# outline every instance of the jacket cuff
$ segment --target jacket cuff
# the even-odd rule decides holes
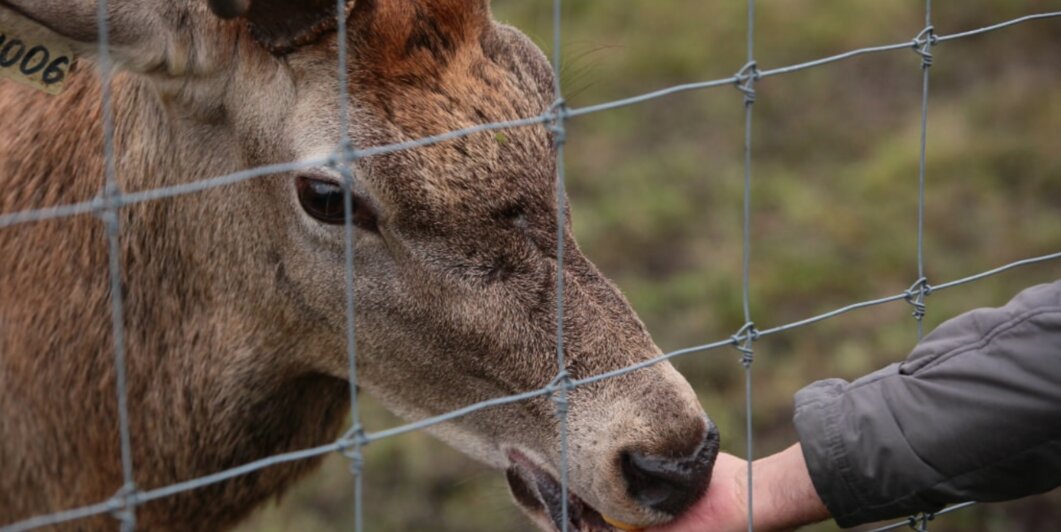
[[[931,485],[942,479],[912,451],[893,415],[883,415],[880,409],[886,409],[888,402],[882,398],[882,388],[894,389],[901,378],[898,364],[892,364],[850,383],[836,378],[813,383],[796,393],[794,423],[800,438],[803,453],[815,490],[838,525],[845,528],[915,513],[919,509],[939,509],[944,505],[926,499],[919,493],[924,485]],[[908,471],[893,471],[901,464]]]
[[[815,490],[838,525],[844,527],[858,525],[859,521],[848,518],[864,504],[857,495],[859,491],[848,481],[850,468],[838,425],[839,408],[835,404],[849,383],[840,379],[829,379],[816,382],[800,390],[795,396],[795,411],[793,420],[800,439],[802,452]]]

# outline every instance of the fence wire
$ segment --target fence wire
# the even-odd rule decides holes
[[[354,526],[357,531],[363,530],[363,465],[362,445],[364,445],[358,398],[358,378],[356,364],[356,339],[355,320],[353,204],[352,191],[354,179],[353,164],[357,157],[353,151],[349,131],[349,92],[347,63],[348,45],[346,38],[337,38],[337,74],[339,114],[339,144],[336,151],[337,157],[333,164],[338,169],[341,176],[341,189],[343,197],[344,221],[344,246],[345,325],[348,368],[348,383],[350,398],[351,427],[344,438],[342,452],[350,461],[350,470],[354,477]],[[336,0],[337,35],[346,35],[346,0]]]
[[[108,205],[101,215],[107,240],[108,254],[112,332],[114,348],[115,374],[119,423],[119,435],[123,483],[116,496],[121,498],[122,506],[111,513],[119,520],[121,532],[132,532],[136,526],[136,496],[127,400],[127,391],[123,294],[122,296],[120,230],[118,212],[122,193],[117,181],[114,157],[114,129],[110,79],[112,68],[109,52],[109,31],[106,0],[102,0],[97,5],[96,21],[98,26],[99,62],[101,81],[101,113],[102,117],[105,185],[101,195]]]
[[[561,488],[561,532],[568,532],[570,526],[569,507],[568,420],[568,391],[571,384],[571,379],[566,369],[564,339],[565,223],[566,205],[564,151],[566,140],[566,126],[567,114],[566,103],[563,97],[561,78],[561,38],[562,0],[553,0],[553,49],[552,64],[554,81],[555,103],[553,104],[554,118],[549,127],[555,148],[556,182],[555,186],[556,198],[557,251],[556,256],[556,352],[558,372],[553,382],[559,388],[552,396],[559,421],[559,439],[560,455],[559,472]]]
[[[756,97],[754,85],[759,78],[758,66],[754,58],[755,0],[747,0],[747,61],[738,73],[738,78],[743,78],[737,87],[743,94],[745,124],[744,129],[744,184],[742,216],[742,305],[744,324],[740,330],[745,334],[746,339],[735,347],[742,353],[741,362],[744,372],[745,388],[746,472],[747,492],[746,507],[749,532],[754,531],[753,463],[754,453],[752,367],[754,352],[752,344],[758,337],[751,315],[750,302],[751,193],[752,143],[752,112]]]
[[[740,352],[745,377],[748,530],[753,530],[752,467],[754,436],[752,425],[752,344],[759,339],[809,325],[861,309],[904,300],[913,306],[920,340],[927,295],[967,284],[1019,267],[1061,259],[1061,252],[1019,260],[987,271],[934,286],[927,282],[924,265],[924,227],[929,75],[933,47],[949,41],[971,37],[1036,20],[1061,17],[1061,11],[1032,14],[980,28],[947,35],[936,35],[931,22],[931,0],[925,0],[925,26],[911,41],[861,48],[806,62],[760,71],[754,58],[755,0],[747,1],[747,61],[733,77],[676,85],[643,94],[579,108],[569,108],[562,96],[560,78],[562,0],[553,0],[553,63],[556,103],[540,115],[514,120],[489,123],[407,141],[365,148],[354,147],[349,137],[348,52],[345,39],[338,39],[337,88],[340,106],[340,140],[330,155],[252,168],[213,178],[131,193],[122,193],[116,180],[113,142],[114,132],[110,85],[112,66],[109,53],[108,0],[97,1],[98,44],[105,171],[103,193],[89,201],[0,214],[0,227],[96,213],[103,221],[108,246],[110,294],[123,483],[114,496],[103,502],[34,517],[0,527],[0,532],[24,531],[110,513],[125,531],[135,530],[137,505],[215,484],[283,463],[298,461],[338,452],[348,457],[354,478],[355,530],[363,530],[362,448],[372,442],[423,429],[482,410],[549,395],[554,401],[558,418],[562,499],[562,529],[568,531],[567,393],[573,388],[630,373],[680,356],[734,347]],[[351,427],[335,442],[307,449],[279,454],[219,472],[149,490],[136,489],[128,418],[124,318],[122,294],[118,211],[126,205],[177,197],[270,175],[326,164],[340,171],[344,196],[344,248],[346,299],[346,335],[351,407]],[[349,193],[354,182],[354,164],[361,158],[423,147],[488,131],[534,126],[547,127],[556,150],[557,254],[556,307],[556,342],[557,376],[543,388],[483,401],[446,413],[375,432],[364,432],[359,415],[357,390],[352,201]],[[742,93],[745,117],[742,246],[742,307],[745,324],[730,338],[673,351],[633,365],[574,380],[566,370],[564,344],[564,261],[565,189],[564,152],[568,119],[638,104],[682,92],[734,85]],[[765,78],[814,68],[864,55],[912,48],[922,59],[921,127],[918,190],[916,258],[918,278],[909,288],[896,294],[855,303],[797,321],[759,330],[751,319],[750,297],[752,110],[756,97],[755,84]],[[884,531],[907,527],[924,531],[934,517],[976,504],[968,501],[931,514],[918,515],[875,530]],[[336,0],[339,36],[346,32],[346,1]]]

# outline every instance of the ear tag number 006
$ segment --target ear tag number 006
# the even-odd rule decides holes
[[[0,76],[28,85],[50,94],[59,94],[62,90],[74,57],[70,48],[54,40],[50,42],[37,38],[21,36],[4,28],[0,28]]]

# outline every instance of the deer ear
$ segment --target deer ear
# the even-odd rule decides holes
[[[0,11],[9,10],[54,32],[74,42],[94,45],[98,38],[97,15],[97,6],[94,0],[0,0]],[[136,8],[127,1],[114,0],[110,2],[109,35],[111,43],[119,46],[141,44],[143,36],[159,31],[161,18],[154,10]]]
[[[252,35],[262,45],[274,53],[287,53],[299,47],[316,41],[323,35],[336,29],[337,23],[337,2],[333,0],[210,0],[209,4],[212,11],[221,18],[241,18],[247,21]],[[344,16],[348,15],[356,0],[345,0],[345,9]]]
[[[121,68],[140,72],[157,69],[161,65],[186,65],[188,59],[181,54],[190,47],[174,45],[190,38],[190,30],[178,31],[173,22],[176,2],[151,2],[140,0],[109,0],[107,17],[109,49],[114,63]],[[7,30],[26,36],[32,35],[53,42],[63,41],[78,56],[94,57],[98,53],[99,31],[97,15],[97,0],[0,0],[0,21]]]

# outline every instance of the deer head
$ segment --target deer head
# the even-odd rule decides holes
[[[119,176],[126,190],[189,181],[261,165],[312,158],[334,152],[344,132],[358,149],[403,141],[483,123],[543,114],[555,101],[553,74],[544,55],[518,30],[492,21],[487,0],[359,0],[346,2],[347,35],[337,35],[335,1],[233,0],[189,1],[111,0],[109,21],[114,60],[122,73],[115,100],[119,123]],[[352,160],[357,360],[361,386],[408,419],[438,414],[482,400],[543,387],[557,376],[555,328],[557,276],[564,276],[566,372],[575,380],[643,361],[661,353],[622,294],[578,249],[569,226],[564,228],[563,270],[558,270],[555,187],[556,153],[549,129],[537,126],[469,136],[417,149]],[[165,323],[132,322],[149,337],[153,327],[197,332],[172,336],[165,348],[183,366],[211,376],[210,404],[236,403],[305,375],[325,376],[338,384],[346,378],[343,178],[335,166],[323,165],[133,209],[124,230],[165,256],[158,264],[128,266],[129,298],[149,298],[153,287],[137,287],[144,277],[165,278],[201,312],[167,316]],[[633,373],[573,389],[569,392],[571,520],[575,530],[609,529],[607,522],[643,526],[667,521],[687,508],[706,489],[719,438],[688,383],[666,362]],[[560,528],[559,427],[553,402],[540,398],[472,414],[433,428],[435,435],[477,459],[506,472],[515,500],[543,529]],[[89,1],[0,0],[2,4],[66,37],[90,59],[95,52],[95,4]],[[338,39],[346,39],[349,122],[342,122],[336,72]],[[148,352],[130,348],[130,370],[147,365]],[[175,240],[147,233],[161,227],[183,236]],[[156,268],[155,275],[133,275],[137,268]],[[310,421],[292,420],[296,432]]]

